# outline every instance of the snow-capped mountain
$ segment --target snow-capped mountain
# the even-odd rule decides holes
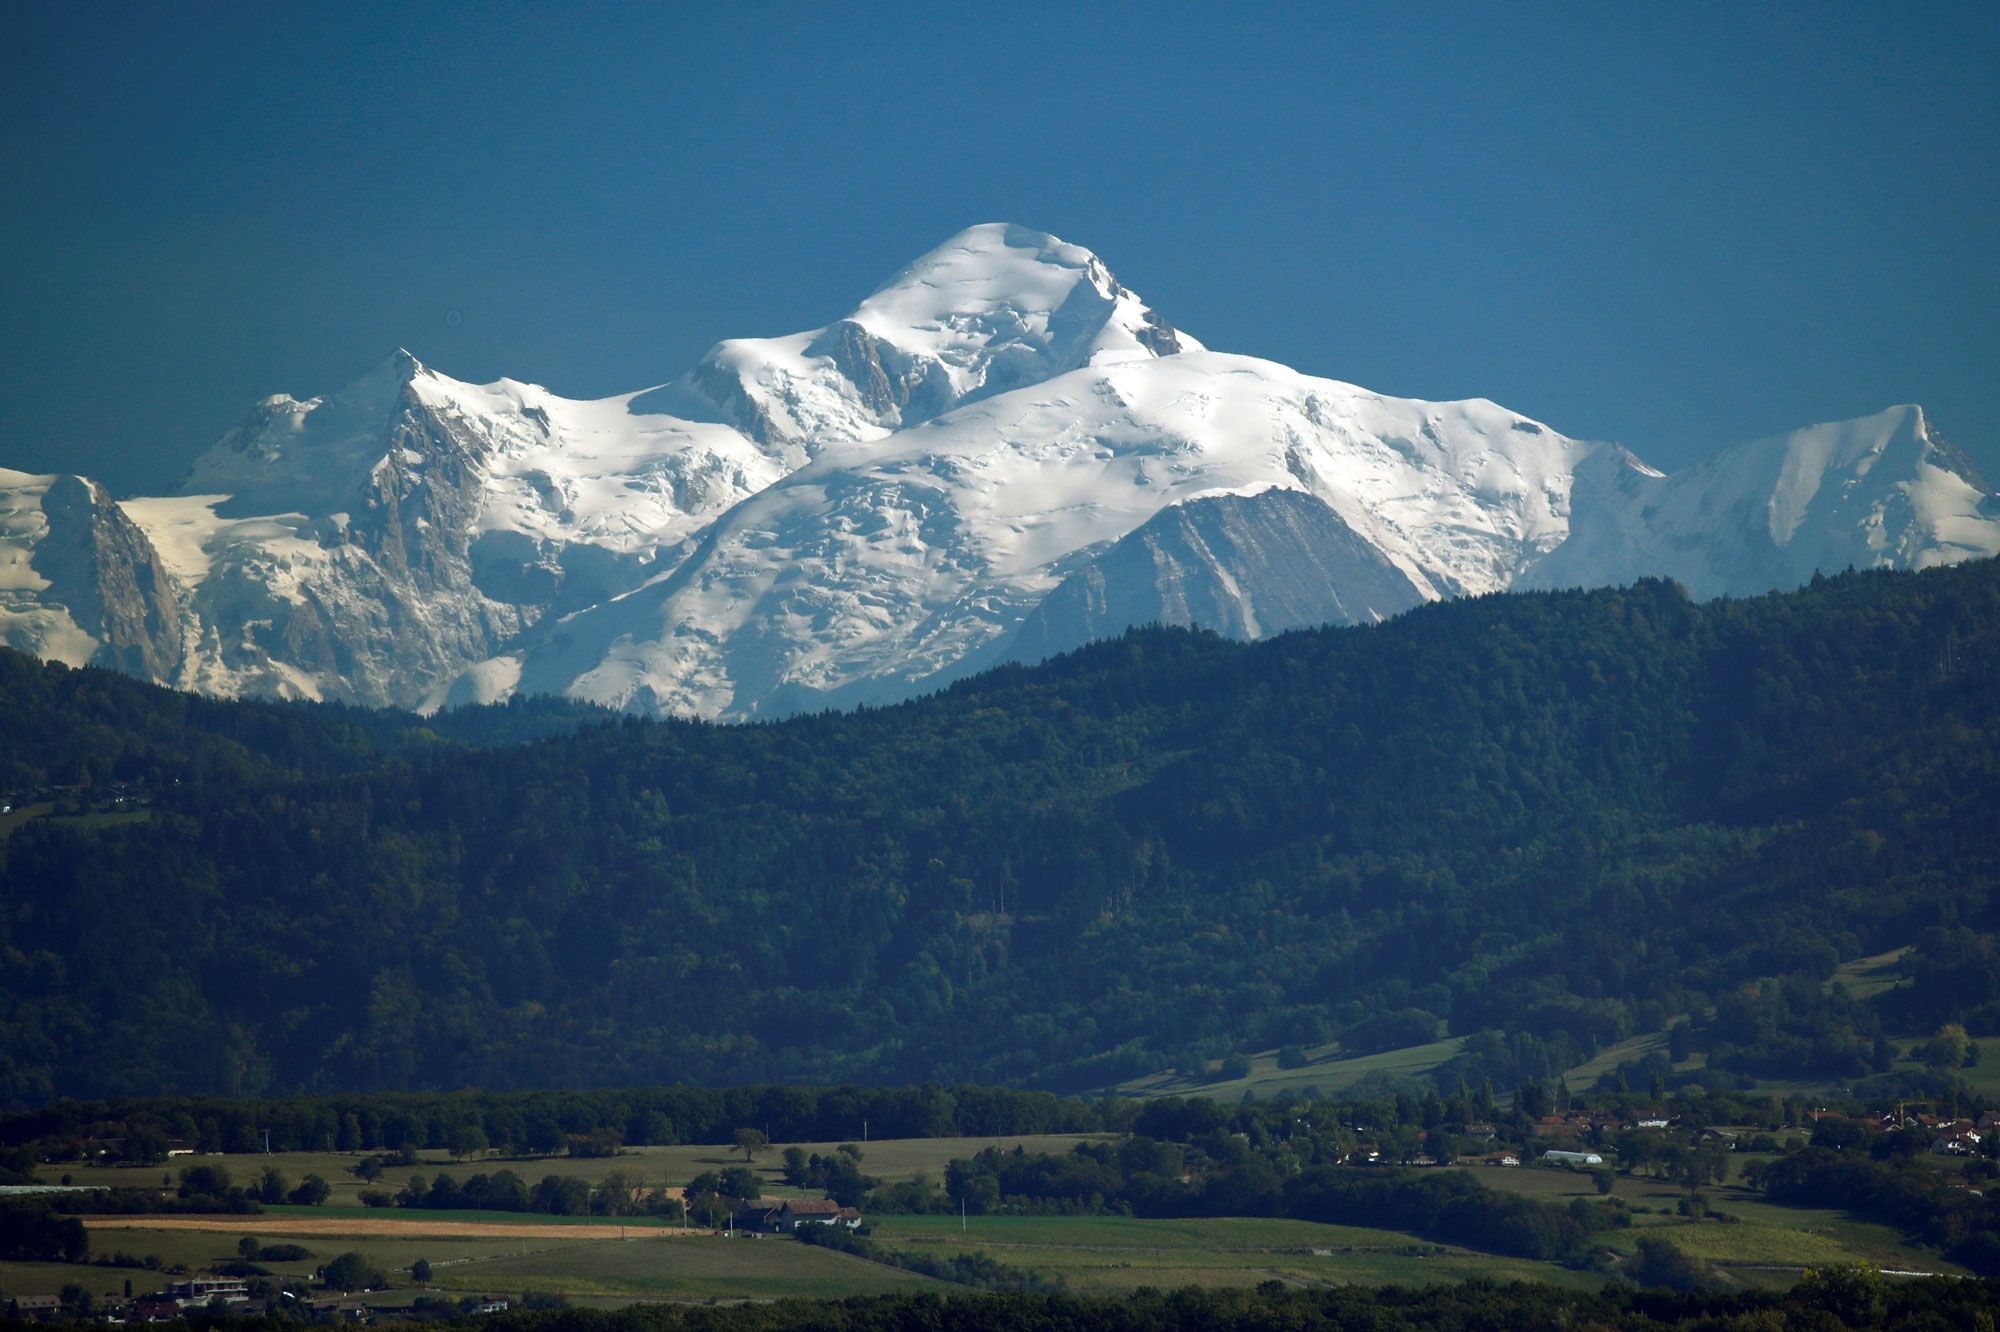
[[[1425,596],[1495,590],[1563,538],[1569,470],[1588,448],[1489,403],[1430,404],[1388,398],[1250,358],[1194,352],[1097,364],[964,406],[879,440],[838,446],[721,516],[679,568],[625,596],[537,629],[517,648],[523,690],[560,690],[612,706],[716,716],[748,716],[905,696],[997,659],[1032,610],[1068,576],[1172,504],[1211,496],[1296,488],[1324,503]]]
[[[783,476],[784,466],[732,427],[631,410],[633,396],[579,403],[512,380],[479,387],[449,379],[400,352],[354,385],[325,399],[269,398],[192,466],[178,497],[128,501],[124,509],[151,537],[187,592],[191,650],[176,682],[215,692],[330,698],[408,706],[496,651],[543,615],[593,604],[640,580],[712,517]]]
[[[786,337],[724,341],[679,379],[602,401],[572,401],[525,382],[467,385],[399,353],[350,387],[324,398],[270,397],[196,462],[176,496],[114,502],[92,481],[0,471],[0,632],[9,645],[213,692],[427,707],[545,690],[647,712],[742,718],[905,697],[1002,660],[1033,660],[1149,620],[1206,625],[1245,638],[1314,623],[1370,621],[1435,597],[1675,576],[1699,595],[1768,591],[1847,565],[1913,567],[2000,552],[2000,500],[1913,407],[1745,445],[1665,477],[1618,447],[1581,442],[1482,399],[1444,404],[1392,398],[1261,360],[1209,351],[1147,306],[1086,249],[1019,227],[991,223],[953,236],[826,327]]]
[[[968,229],[899,272],[846,317],[824,328],[781,338],[726,340],[710,352],[680,386],[715,404],[747,436],[809,457],[830,444],[877,439],[896,429],[919,424],[966,402],[1037,383],[1074,369],[1202,349],[1143,304],[1088,250],[1015,225],[987,224]]]
[[[1608,447],[1586,459],[1577,476],[1570,537],[1514,584],[1521,589],[1616,584],[1651,574],[1673,577],[1699,598],[1800,586],[1817,571],[1875,567],[1920,568],[2000,553],[2000,502],[1967,456],[1936,434],[1919,406],[1898,406],[1872,416],[1812,427],[1730,448],[1673,476],[1662,475],[1620,448]]]

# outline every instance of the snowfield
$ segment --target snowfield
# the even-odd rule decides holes
[[[400,352],[347,389],[323,398],[270,397],[194,464],[177,496],[111,502],[91,483],[70,477],[57,524],[43,510],[57,479],[0,471],[0,630],[9,644],[65,661],[100,660],[212,694],[324,698],[425,709],[549,691],[652,714],[747,718],[907,697],[1001,660],[1032,660],[1150,620],[1204,625],[1245,638],[1306,624],[1370,621],[1439,597],[1673,576],[1703,597],[1797,586],[1822,569],[1923,566],[2000,553],[2000,499],[1914,406],[1742,445],[1669,477],[1613,445],[1580,441],[1484,400],[1438,403],[1388,397],[1263,360],[1211,351],[1151,309],[1087,249],[1014,225],[989,223],[951,237],[824,329],[721,343],[679,380],[600,401],[569,400],[527,382],[461,383]]]

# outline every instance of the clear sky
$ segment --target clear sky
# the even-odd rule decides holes
[[[835,319],[905,262],[974,221],[1013,220],[1089,246],[1164,315],[1208,343],[1401,395],[1492,398],[1577,436],[1618,439],[1665,467],[1759,435],[1917,400],[1989,470],[2000,474],[2000,3],[1953,5],[1168,5],[452,6],[9,5],[0,82],[0,466],[90,471],[124,494],[162,487],[261,395],[335,390],[400,346],[461,379],[528,378],[575,397],[632,390],[679,374],[718,338],[786,333]]]

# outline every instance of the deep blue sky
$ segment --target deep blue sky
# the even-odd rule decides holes
[[[333,391],[400,345],[462,379],[516,375],[578,397],[634,389],[678,374],[719,337],[784,333],[834,319],[902,264],[968,223],[1011,219],[1088,246],[1168,317],[1209,343],[1402,395],[1493,398],[1575,435],[1618,439],[1665,467],[1761,434],[1918,400],[1992,472],[2000,472],[2000,4],[1961,5],[1092,7],[1071,5],[610,8],[389,6],[10,7],[0,85],[0,466],[91,471],[125,494],[162,486],[263,393]]]

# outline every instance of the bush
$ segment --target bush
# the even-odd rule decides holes
[[[373,1266],[359,1253],[349,1252],[336,1257],[322,1270],[321,1279],[329,1289],[344,1291],[382,1289],[390,1284],[387,1275]]]
[[[1667,1241],[1648,1237],[1639,1240],[1636,1255],[1625,1263],[1624,1274],[1636,1284],[1685,1291],[1697,1290],[1712,1284],[1714,1274],[1707,1264],[1686,1254]]]
[[[88,1240],[84,1225],[74,1217],[56,1215],[46,1204],[37,1205],[31,1202],[0,1204],[0,1258],[80,1263],[88,1255]]]

